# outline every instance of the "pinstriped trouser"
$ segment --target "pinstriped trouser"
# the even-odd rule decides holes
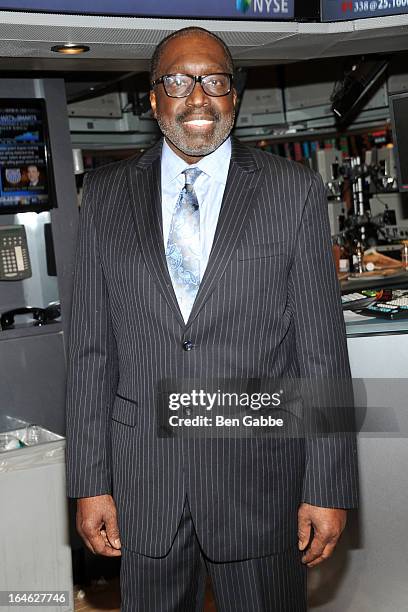
[[[164,558],[151,558],[133,552],[122,547],[122,557],[120,578],[121,596],[121,612],[202,612],[204,603],[205,582],[206,574],[210,575],[218,612],[303,612],[307,611],[306,596],[306,569],[300,562],[300,553],[297,548],[276,555],[243,561],[219,563],[209,561],[202,553],[195,532],[187,500],[186,501],[179,528],[170,552]]]

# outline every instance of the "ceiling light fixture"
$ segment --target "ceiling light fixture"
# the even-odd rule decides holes
[[[72,43],[68,43],[60,45],[56,45],[51,48],[51,51],[62,54],[69,55],[76,55],[88,52],[91,48],[89,46],[76,44]]]

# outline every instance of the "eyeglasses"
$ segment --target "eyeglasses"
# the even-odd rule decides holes
[[[214,97],[220,97],[229,94],[231,90],[233,75],[228,73],[218,73],[207,75],[197,76],[177,73],[162,76],[151,83],[152,90],[157,85],[162,83],[166,94],[170,97],[175,98],[181,98],[189,96],[194,89],[196,82],[200,83],[205,94]]]

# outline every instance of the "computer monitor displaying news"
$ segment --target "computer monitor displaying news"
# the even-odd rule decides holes
[[[396,154],[397,178],[400,192],[408,192],[408,92],[403,93],[394,94],[389,97],[389,103],[392,126],[394,145],[394,149]]]
[[[53,184],[52,170],[45,103],[42,99],[0,99],[0,213],[14,213],[32,211],[39,212],[56,206]]]

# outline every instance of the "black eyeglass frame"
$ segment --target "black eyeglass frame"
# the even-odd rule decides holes
[[[231,92],[232,88],[233,80],[233,73],[223,73],[212,73],[205,75],[194,75],[182,73],[176,73],[166,74],[151,82],[151,89],[153,90],[155,86],[161,83],[163,84],[163,88],[167,96],[171,98],[184,98],[189,96],[194,90],[195,86],[197,82],[201,85],[205,94],[211,97],[223,97],[227,95]],[[176,76],[185,76],[190,77],[193,81],[193,85],[191,91],[181,96],[174,96],[170,95],[167,91],[164,83],[164,79],[168,77],[174,77]],[[202,81],[204,79],[211,76],[218,76],[221,75],[229,77],[229,88],[227,92],[223,94],[219,95],[210,94],[206,92],[203,86]]]

